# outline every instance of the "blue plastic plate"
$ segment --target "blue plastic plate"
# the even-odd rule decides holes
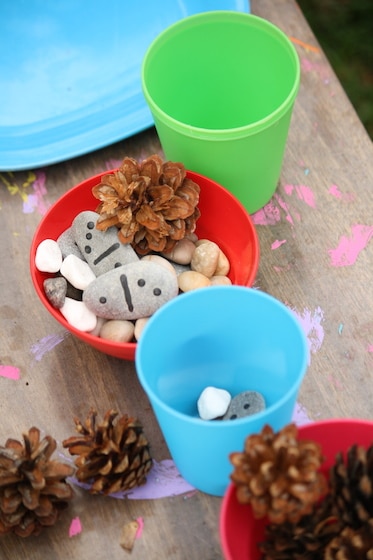
[[[141,91],[140,70],[143,57],[150,42],[164,29],[177,20],[198,12],[221,9],[249,12],[249,0],[142,0],[68,0],[58,1],[32,0],[0,2],[0,171],[30,169],[62,161],[103,147],[139,132],[151,126],[153,121]]]

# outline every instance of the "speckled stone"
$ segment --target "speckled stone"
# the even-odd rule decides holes
[[[261,393],[254,391],[247,391],[240,393],[233,398],[232,399],[228,408],[224,416],[223,415],[223,420],[232,420],[237,418],[241,418],[255,414],[263,411],[266,407],[265,401],[263,396]]]
[[[176,275],[163,266],[146,260],[137,261],[114,269],[100,276],[89,285],[83,294],[83,300],[89,309],[98,316],[108,319],[131,320],[150,316],[169,300],[178,295],[178,284]]]
[[[92,211],[84,211],[77,215],[72,224],[72,231],[74,239],[84,258],[88,263],[97,277],[113,269],[126,264],[139,261],[139,259],[136,253],[133,249],[130,244],[124,244],[119,241],[117,228],[113,226],[109,228],[105,231],[101,231],[96,228],[96,224],[99,214]]]
[[[46,296],[48,300],[54,308],[59,309],[63,306],[67,292],[67,280],[63,277],[52,277],[44,280],[43,285],[44,291]]]

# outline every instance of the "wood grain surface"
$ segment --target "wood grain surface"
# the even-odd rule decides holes
[[[292,0],[251,0],[252,12],[268,19],[285,31],[293,40],[301,61],[301,85],[294,111],[283,168],[276,195],[264,210],[254,215],[261,246],[261,261],[255,286],[281,300],[294,310],[306,329],[311,349],[310,365],[298,398],[303,418],[314,420],[332,417],[352,417],[373,418],[373,298],[373,217],[372,198],[373,176],[373,148],[369,138],[296,3]],[[41,169],[0,174],[0,208],[1,226],[0,249],[0,306],[1,328],[0,379],[0,443],[4,444],[8,437],[18,438],[33,425],[39,427],[43,434],[51,434],[58,442],[58,454],[66,455],[60,442],[74,433],[73,416],[85,417],[91,404],[102,414],[110,407],[137,416],[143,424],[155,459],[160,463],[170,456],[148,401],[137,380],[134,364],[103,355],[70,335],[47,313],[34,292],[29,273],[29,251],[33,233],[47,207],[68,189],[89,176],[113,167],[126,155],[139,159],[162,151],[155,130],[150,129],[133,137],[82,157]],[[0,541],[1,559],[120,560],[130,555],[133,560],[217,560],[222,558],[218,529],[221,499],[196,492],[153,499],[121,499],[89,495],[87,491],[75,486],[76,497],[56,526],[47,530],[38,537],[25,539],[6,534]],[[141,519],[142,531],[130,554],[119,545],[122,526],[135,519]],[[71,524],[78,517],[82,530],[74,536],[68,536]]]

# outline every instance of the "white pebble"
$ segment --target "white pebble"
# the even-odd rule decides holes
[[[44,272],[55,273],[59,271],[62,263],[62,253],[60,248],[58,244],[55,240],[49,239],[45,239],[38,245],[35,256],[35,266],[39,271]]]
[[[90,335],[97,336],[97,338],[100,334],[100,331],[106,321],[107,320],[101,317],[97,317],[97,322],[95,327],[92,331],[88,331]]]
[[[87,262],[83,261],[73,254],[69,254],[63,261],[60,270],[61,274],[76,288],[81,290],[85,290],[90,283],[96,279],[95,274],[89,266]]]
[[[78,301],[71,298],[66,297],[64,304],[60,309],[62,314],[70,325],[81,331],[86,332],[90,332],[94,330],[96,326],[97,322],[97,318],[95,314],[90,311],[82,301]]]
[[[228,408],[231,400],[231,396],[229,392],[225,390],[209,386],[203,390],[197,402],[198,413],[201,419],[206,420],[211,420],[224,415]]]
[[[107,320],[103,325],[100,331],[99,335],[101,338],[116,342],[126,343],[131,341],[133,337],[134,331],[134,325],[131,321],[125,320]]]

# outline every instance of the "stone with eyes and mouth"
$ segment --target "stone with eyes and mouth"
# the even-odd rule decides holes
[[[85,290],[83,294],[83,300],[87,307],[99,317],[103,317],[107,319],[132,320],[151,316],[154,312],[171,299],[178,295],[177,275],[161,265],[148,261],[137,260],[139,261],[118,267],[96,278]]]
[[[115,268],[129,263],[138,261],[140,259],[130,244],[122,244],[118,238],[118,230],[114,225],[105,231],[98,230],[95,225],[100,215],[93,211],[83,211],[76,216],[72,224],[71,229],[75,242],[84,258],[97,277]]]

